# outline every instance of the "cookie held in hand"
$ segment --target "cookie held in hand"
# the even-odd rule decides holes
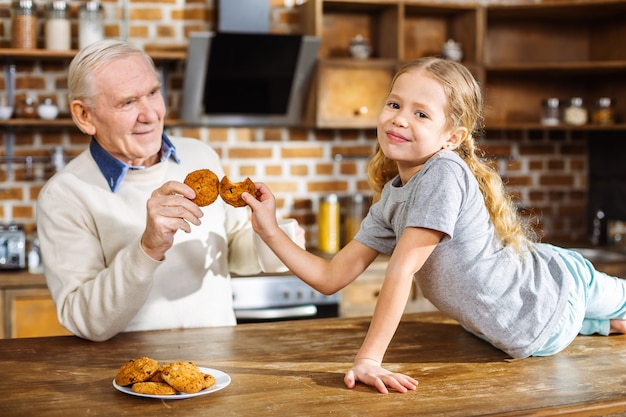
[[[192,201],[199,206],[207,206],[214,202],[219,194],[219,188],[220,182],[216,174],[210,170],[206,169],[201,169],[189,173],[183,182],[194,190],[197,196]]]
[[[220,182],[219,192],[222,199],[228,204],[235,207],[242,207],[248,204],[241,198],[241,194],[245,191],[255,196],[256,188],[253,181],[249,178],[246,178],[243,182],[232,183],[227,176],[224,176]]]

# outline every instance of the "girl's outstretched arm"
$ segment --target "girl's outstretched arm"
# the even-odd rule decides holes
[[[356,357],[352,369],[346,374],[344,381],[349,388],[354,387],[357,381],[376,387],[382,393],[388,393],[388,387],[392,388],[399,392],[405,392],[416,388],[417,380],[402,374],[390,372],[382,367],[383,357],[396,331],[408,299],[414,274],[421,268],[428,257],[442,238],[442,233],[433,230],[421,228],[407,228],[402,235],[390,259],[384,280],[367,335]]]
[[[256,183],[256,196],[243,192],[242,197],[252,210],[251,218],[253,229],[291,271],[302,280],[317,290],[325,294],[332,294],[343,288],[359,276],[376,257],[378,252],[354,240],[347,245],[330,260],[318,256],[299,247],[279,228],[276,217],[275,199],[267,186],[262,183]]]

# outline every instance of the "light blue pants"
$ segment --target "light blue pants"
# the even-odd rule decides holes
[[[626,319],[626,279],[617,278],[595,270],[592,264],[577,252],[559,247],[553,247],[569,270],[572,281],[566,309],[557,327],[548,340],[533,356],[546,356],[554,354],[566,348],[578,334],[585,335],[597,334],[608,335],[610,331],[610,319]]]

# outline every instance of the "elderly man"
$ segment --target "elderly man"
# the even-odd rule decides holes
[[[86,47],[71,61],[68,77],[70,109],[75,124],[92,139],[89,147],[69,163],[44,186],[38,200],[37,223],[48,286],[56,305],[60,322],[77,336],[96,341],[107,340],[122,331],[209,326],[235,325],[229,272],[247,274],[260,272],[247,209],[228,206],[220,199],[207,207],[199,207],[191,201],[195,196],[195,191],[182,182],[189,172],[200,169],[211,169],[220,179],[224,174],[218,155],[211,147],[195,139],[167,137],[163,132],[166,109],[158,73],[150,57],[134,45],[114,40],[104,40]]]

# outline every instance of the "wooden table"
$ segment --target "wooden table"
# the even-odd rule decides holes
[[[404,394],[392,392],[386,396],[363,384],[349,391],[343,384],[343,373],[348,369],[368,327],[369,318],[347,318],[243,325],[237,327],[127,333],[100,344],[70,336],[0,340],[0,416],[156,416],[169,415],[192,416],[408,416],[489,416],[606,415],[626,412],[626,336],[580,337],[564,352],[552,357],[510,360],[505,354],[465,332],[457,323],[437,313],[419,313],[406,315],[385,358],[387,368],[412,375],[420,381],[418,390]],[[224,371],[232,377],[232,383],[223,390],[199,397],[177,400],[163,400],[135,397],[115,390],[112,381],[119,367],[130,358],[149,356],[161,361],[190,360],[199,365]]]

